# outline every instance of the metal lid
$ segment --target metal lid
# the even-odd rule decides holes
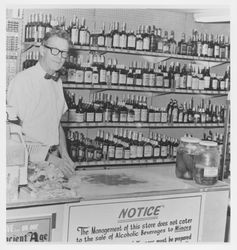
[[[200,139],[199,138],[191,137],[182,137],[179,139],[183,142],[190,143],[200,143]]]
[[[199,144],[203,146],[212,147],[217,147],[218,143],[217,145],[217,142],[211,141],[200,141],[200,143]]]

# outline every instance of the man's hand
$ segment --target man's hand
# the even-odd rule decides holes
[[[72,176],[75,172],[74,168],[74,164],[70,158],[71,157],[66,158],[62,158],[62,159],[52,154],[50,154],[48,158],[48,161],[52,163],[56,167],[60,169],[64,175],[64,176],[68,178]]]

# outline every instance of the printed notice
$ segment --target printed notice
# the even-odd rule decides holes
[[[201,196],[195,196],[191,197],[187,197],[153,200],[132,201],[107,203],[71,206],[69,208],[69,218],[67,240],[70,242],[103,244],[108,243],[157,243],[161,242],[172,243],[176,243],[197,242],[198,237],[201,200]]]
[[[7,221],[7,229],[6,227],[7,235],[7,239],[6,237],[7,242],[47,242],[51,240],[51,217],[44,217],[40,218],[25,218],[18,220],[11,220]]]

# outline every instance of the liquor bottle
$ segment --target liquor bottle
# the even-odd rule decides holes
[[[144,157],[145,159],[149,159],[153,158],[153,145],[151,143],[149,138],[144,138]]]
[[[155,87],[155,82],[156,78],[154,70],[154,63],[150,62],[149,65],[148,73],[149,75],[149,85],[148,83],[149,87]]]
[[[190,55],[191,57],[192,53],[192,47],[193,45],[191,36],[188,37],[187,46],[187,55]]]
[[[225,90],[228,91],[230,90],[230,66],[227,66],[227,68],[224,75],[225,83]]]
[[[71,41],[73,45],[78,45],[79,43],[79,39],[78,41],[79,35],[78,19],[74,14],[74,16],[71,22],[70,33]]]
[[[39,14],[39,20],[38,33],[38,37],[37,42],[41,42],[43,39],[45,35],[45,31],[44,18],[45,18],[44,14]]]
[[[93,70],[92,73],[92,84],[95,85],[97,84],[98,86],[99,82],[99,73],[98,68],[97,57],[94,57],[92,69]]]
[[[193,123],[194,119],[194,115],[193,110],[194,106],[193,101],[193,97],[192,97],[188,106],[187,113],[187,122],[189,123]]]
[[[220,58],[225,58],[225,46],[224,35],[220,35],[222,36],[219,36],[219,43],[220,51],[219,52]]]
[[[108,160],[114,160],[115,158],[115,147],[114,138],[112,133],[110,133],[109,136],[108,152]]]
[[[170,123],[172,122],[172,115],[173,103],[173,99],[170,99],[170,101],[167,106],[166,108],[167,116],[167,122]]]
[[[122,30],[120,33],[119,47],[122,49],[126,49],[127,47],[127,38],[126,27],[126,23],[124,22],[123,21]]]
[[[224,123],[225,122],[226,110],[225,106],[223,105],[221,105],[220,110],[220,123]]]
[[[180,84],[179,88],[182,89],[187,89],[187,76],[186,65],[184,64],[180,73]]]
[[[160,65],[156,63],[155,66],[155,86],[159,88],[162,88],[163,86],[163,81],[164,79],[161,67],[161,63]]]
[[[230,47],[229,36],[225,36],[225,57],[223,58],[229,59],[230,57]]]
[[[29,37],[30,33],[32,19],[31,21],[32,17],[32,15],[30,15],[29,14],[28,21],[25,26],[24,35],[25,33],[24,40],[25,42],[29,42],[30,40],[30,35]]]
[[[145,32],[142,37],[143,41],[143,50],[146,51],[150,51],[150,40],[151,42],[150,37],[150,26],[146,25],[145,28]]]
[[[126,160],[130,159],[130,146],[129,144],[130,142],[127,136],[127,131],[128,130],[124,129],[123,134],[123,136],[121,140],[122,140],[124,155],[124,160]]]
[[[222,91],[226,90],[225,86],[226,88],[225,83],[225,76],[224,74],[221,78],[220,76],[219,85],[219,90]]]
[[[187,89],[192,89],[192,66],[190,62],[188,66],[187,77]]]
[[[132,136],[132,138],[130,142],[130,159],[136,159],[137,157],[137,147],[138,145],[137,134],[134,130],[134,132],[131,132]]]
[[[127,38],[127,49],[131,50],[135,50],[136,48],[136,35],[135,35],[133,30],[132,30],[128,33]]]
[[[87,42],[87,30],[85,24],[85,19],[83,16],[82,21],[82,23],[80,28],[79,31],[79,45],[88,45],[86,44]]]
[[[144,149],[143,136],[141,132],[139,132],[138,135],[137,151],[137,158],[139,159],[143,159],[144,155]]]
[[[134,79],[135,86],[142,86],[143,81],[143,77],[141,67],[141,62],[139,62],[136,69],[135,68]]]
[[[123,99],[123,100],[120,104],[120,119],[119,117],[120,122],[127,122],[128,110],[125,105],[124,98]]]
[[[70,102],[68,104],[69,114],[68,118],[69,116],[69,121],[73,121],[75,117],[76,109],[77,106],[75,100],[75,93],[72,93],[70,97]]]
[[[154,140],[153,153],[153,158],[156,159],[160,158],[160,153],[161,149],[159,144],[158,141]]]
[[[198,35],[197,30],[192,30],[192,51],[191,55],[193,56],[197,56],[197,43]]]
[[[144,95],[143,97],[142,95],[140,104],[141,106],[141,122],[147,122],[148,116],[147,101],[147,99]]]
[[[119,24],[118,22],[114,22],[114,28],[112,32],[112,39],[113,37],[112,43],[112,47],[115,48],[119,48],[120,35],[119,32]]]
[[[168,155],[168,143],[166,139],[166,137],[167,136],[163,135],[160,143],[161,151],[160,156],[162,159],[166,159]]]
[[[171,85],[171,76],[170,78],[171,74],[170,69],[169,67],[169,73],[167,70],[167,65],[166,61],[164,62],[163,63],[162,71],[163,77],[163,87],[165,88],[169,88],[171,87],[170,83]]]
[[[148,87],[149,85],[149,75],[148,66],[148,62],[146,62],[148,61],[144,62],[144,66],[142,70],[142,84],[144,87]]]
[[[75,120],[75,122],[84,122],[85,118],[85,111],[83,101],[83,97],[79,96],[78,103],[76,107]]]
[[[143,47],[143,41],[141,33],[141,27],[139,27],[136,33],[136,50],[141,51],[142,51]]]
[[[198,69],[199,72],[198,77],[199,84],[198,85],[198,89],[200,90],[204,90],[205,89],[205,85],[204,72],[204,68],[201,70]]]
[[[103,109],[101,105],[98,105],[94,104],[95,116],[95,122],[103,122],[103,112],[104,114]]]
[[[110,23],[109,28],[108,34],[107,32],[105,35],[105,47],[110,48],[112,48],[113,37],[112,36],[112,26]]]
[[[124,86],[126,85],[127,79],[127,70],[124,65],[120,65],[120,67],[118,73],[119,74],[118,79],[118,84]]]
[[[183,121],[184,113],[184,109],[183,104],[180,104],[178,108],[178,118],[177,122],[179,123],[183,123],[184,119]]]
[[[208,67],[209,68],[204,68],[204,83],[205,81],[204,88],[206,90],[210,90],[211,79],[210,72],[210,68]]]
[[[135,85],[134,84],[134,80],[133,69],[132,64],[134,63],[130,63],[129,68],[127,75],[127,80],[126,85],[131,86]]]
[[[107,122],[111,122],[112,120],[112,108],[113,108],[111,100],[112,98],[111,94],[109,98],[109,95],[107,94],[105,94],[103,98],[104,106],[103,104],[104,116],[103,115],[104,120],[102,121]]]
[[[211,102],[209,99],[208,104],[205,109],[206,119],[205,118],[205,123],[210,123],[211,121]]]
[[[178,123],[178,114],[179,112],[177,100],[174,100],[172,107],[172,122],[174,123]]]
[[[138,96],[135,96],[135,99],[133,103],[134,117],[134,121],[136,122],[140,122],[141,120],[141,110],[138,100]]]
[[[100,33],[98,34],[98,38],[96,39],[98,39],[97,43],[99,47],[104,47],[105,45],[105,24],[103,23]]]
[[[161,52],[165,53],[169,53],[170,51],[168,37],[168,31],[164,31],[164,37],[162,38],[163,46],[163,51]]]
[[[207,54],[209,58],[214,57],[214,48],[213,39],[213,35],[211,34],[209,34],[208,39],[208,50]]]
[[[45,33],[50,32],[52,29],[51,21],[52,19],[52,15],[51,14],[47,15],[46,13],[46,24]]]
[[[109,134],[110,133],[106,132],[105,131],[102,144],[102,148],[103,160],[108,160],[108,154],[109,138]]]
[[[168,121],[168,114],[166,110],[166,108],[162,108],[160,109],[161,113],[161,123],[167,123]]]
[[[206,57],[208,56],[208,46],[207,35],[206,32],[203,36],[202,47],[202,51],[201,56]]]
[[[89,62],[84,65],[85,66],[84,71],[84,80],[85,84],[91,84],[92,82],[92,77],[93,71],[92,67],[91,67]]]
[[[158,53],[162,53],[163,51],[163,44],[162,33],[162,29],[160,28],[158,28],[157,33],[157,51]]]
[[[184,102],[183,108],[184,106],[183,111],[183,123],[187,123],[188,121],[188,113],[187,102]]]
[[[116,144],[114,140],[115,147],[114,151],[115,150],[114,156],[115,160],[120,160],[124,158],[124,148],[122,142],[121,144],[121,139],[117,139],[117,140]]]
[[[198,34],[197,47],[197,55],[199,58],[202,54],[202,46],[203,34],[201,33]]]
[[[219,37],[217,34],[216,37],[214,44],[214,56],[215,58],[219,58],[220,56],[220,48],[219,41]]]
[[[84,137],[82,133],[79,133],[77,147],[77,161],[80,162],[84,162],[85,160],[85,153],[86,149],[84,141]]]
[[[105,63],[105,59],[104,55],[100,55],[99,60],[98,66],[99,76],[99,84],[104,85],[106,85],[106,72]]]
[[[155,111],[154,107],[150,106],[148,110],[148,122],[151,123],[155,122]]]
[[[113,60],[113,65],[111,71],[111,84],[114,85],[118,85],[118,78],[119,74],[118,70],[116,66],[117,66],[117,60],[115,57]]]
[[[211,79],[211,89],[214,90],[218,90],[219,88],[219,81],[216,75],[216,74],[211,75],[213,76]]]
[[[177,44],[174,37],[174,31],[172,30],[171,29],[169,41],[169,45],[170,53],[172,54],[176,54],[177,46]]]
[[[174,74],[174,88],[179,89],[180,87],[180,64],[181,63],[177,62],[176,63]]]
[[[197,90],[199,86],[199,82],[197,68],[193,68],[192,81],[192,90]]]
[[[108,62],[106,68],[106,83],[109,87],[111,85],[112,71],[112,59],[110,58],[109,57]]]
[[[179,49],[177,50],[179,50],[179,54],[183,55],[187,55],[187,45],[185,35],[185,33],[182,33],[182,35],[181,39],[178,44]]]
[[[157,44],[155,32],[155,26],[153,25],[150,36],[150,49],[153,53],[154,52],[157,50]]]

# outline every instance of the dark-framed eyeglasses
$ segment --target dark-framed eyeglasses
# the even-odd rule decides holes
[[[49,49],[50,49],[51,54],[55,56],[59,54],[60,53],[61,53],[61,57],[65,59],[66,58],[68,57],[68,51],[59,50],[59,49],[52,47],[50,47],[46,45],[43,46]]]

